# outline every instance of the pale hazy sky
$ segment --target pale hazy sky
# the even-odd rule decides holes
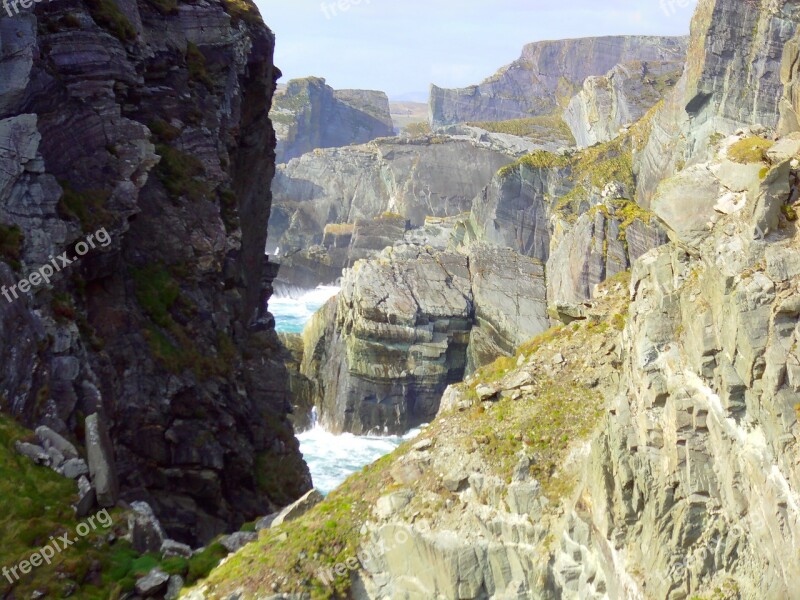
[[[619,34],[686,35],[697,0],[256,0],[266,23],[277,35],[276,63],[284,72],[284,80],[312,75],[324,77],[333,88],[359,88],[384,90],[394,99],[411,94],[425,99],[430,82],[445,87],[461,87],[479,82],[518,57],[524,43],[541,40]]]

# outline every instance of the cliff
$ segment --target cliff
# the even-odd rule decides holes
[[[576,155],[534,154],[502,170],[484,194],[485,215],[476,206],[464,226],[468,235],[494,237],[497,243],[531,254],[549,253],[547,274],[568,271],[554,246],[585,248],[567,239],[592,240],[588,274],[621,258],[625,244],[612,243],[613,222],[651,221],[669,236],[649,249],[625,235],[632,268],[592,287],[590,300],[556,313],[565,321],[445,390],[436,420],[416,439],[353,477],[300,520],[273,530],[239,553],[188,594],[189,598],[255,597],[264,586],[289,599],[311,591],[317,596],[370,598],[705,599],[793,598],[800,580],[795,548],[800,529],[800,474],[797,457],[800,429],[798,211],[800,207],[800,134],[795,125],[797,35],[795,2],[700,1],[685,70],[673,93],[644,120],[648,126]],[[650,212],[636,205],[616,203],[638,189],[647,195]]]
[[[106,452],[106,482],[118,481],[120,499],[149,501],[172,536],[188,542],[203,542],[296,498],[311,485],[286,415],[289,405],[278,341],[266,306],[276,269],[263,257],[276,143],[268,112],[279,71],[273,64],[274,37],[251,4],[214,1],[196,4],[104,0],[35,6],[35,11],[0,19],[0,140],[0,237],[3,243],[0,276],[5,291],[30,276],[33,290],[0,302],[0,396],[3,410],[30,426],[45,423],[83,448],[90,415],[109,431],[114,452]],[[72,263],[35,284],[36,271],[63,253]],[[101,490],[110,505],[116,500],[115,487]]]
[[[580,92],[571,99],[564,112],[564,119],[571,131],[578,147],[586,147],[613,139],[619,135],[622,128],[630,125],[642,118],[650,109],[661,101],[663,97],[675,84],[683,69],[683,61],[674,60],[665,62],[654,62],[638,61],[619,64],[604,76],[587,78]]]
[[[430,120],[434,127],[464,122],[505,121],[560,113],[572,97],[579,91],[588,77],[605,75],[618,64],[633,61],[654,61],[663,62],[682,61],[686,52],[687,38],[619,36],[538,42],[526,46],[518,60],[506,66],[480,84],[462,89],[444,89],[432,85],[429,103]]]
[[[664,213],[674,241],[649,251],[634,264],[632,274],[622,274],[600,285],[580,320],[553,329],[519,347],[515,355],[487,366],[445,392],[438,417],[419,438],[357,475],[299,521],[269,533],[216,571],[190,598],[219,598],[236,589],[246,598],[264,581],[289,595],[314,586],[324,596],[486,598],[791,598],[800,577],[792,552],[800,524],[796,454],[799,435],[797,353],[800,272],[794,259],[798,242],[796,179],[789,175],[800,154],[800,138],[794,135],[772,144],[762,157],[742,159],[739,151],[746,136],[727,137],[705,168],[712,174],[731,161],[740,161],[743,202],[731,204],[725,185],[717,186],[718,217],[702,235],[681,236],[671,215]],[[316,548],[288,579],[280,566],[306,548]],[[310,542],[306,528],[316,523],[322,533]],[[322,521],[335,517],[337,527],[322,528]],[[258,573],[247,570],[258,559]]]
[[[794,3],[781,0],[769,3],[747,2],[731,2],[727,0],[701,0],[694,16],[686,67],[682,77],[655,117],[653,134],[637,168],[640,174],[636,199],[645,206],[651,202],[659,183],[688,165],[704,162],[713,156],[715,138],[733,133],[742,126],[763,126],[770,134],[791,132],[795,127],[796,119],[793,110],[793,72],[797,54],[797,44],[792,42],[800,16]],[[783,114],[784,127],[778,127]]]
[[[373,255],[402,238],[407,226],[420,227],[428,216],[442,217],[459,215],[470,210],[473,199],[496,171],[514,159],[499,151],[472,141],[440,136],[424,138],[382,138],[365,145],[315,151],[278,168],[273,187],[275,201],[269,225],[268,250],[280,248],[281,280],[290,284],[311,287],[336,280],[344,268],[352,265],[355,259]],[[375,222],[372,228],[367,227],[368,222]]]
[[[277,95],[270,116],[275,125],[277,137],[276,157],[278,163],[286,163],[317,148],[339,147],[365,143],[379,137],[391,136],[394,132],[388,98],[384,92],[361,90],[334,90],[326,84],[324,79],[312,78],[291,80],[283,91]]]

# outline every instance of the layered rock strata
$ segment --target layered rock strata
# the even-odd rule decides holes
[[[429,103],[430,118],[434,127],[469,122],[514,120],[560,113],[571,97],[578,92],[588,77],[605,75],[618,64],[633,61],[681,61],[685,57],[687,38],[618,36],[539,42],[527,45],[518,60],[502,68],[494,75],[478,85],[462,89],[446,89],[432,86]]]
[[[290,80],[283,91],[277,94],[270,116],[275,125],[277,139],[276,156],[278,163],[285,163],[315,149],[337,147],[366,143],[376,138],[390,136],[394,133],[388,98],[384,92],[364,90],[335,90],[326,84],[324,79],[311,77],[304,79]]]
[[[110,432],[121,499],[149,501],[173,536],[185,541],[203,541],[301,495],[310,483],[286,416],[289,404],[278,344],[266,306],[275,272],[263,256],[274,166],[274,133],[267,114],[279,72],[272,62],[274,39],[252,4],[217,2],[165,6],[127,1],[37,4],[35,11],[1,19],[0,137],[6,146],[0,156],[0,281],[9,288],[61,254],[74,258],[91,234],[95,248],[14,301],[0,304],[0,395],[3,409],[30,425],[43,423],[79,445],[85,445],[84,416],[97,414],[95,425]]]

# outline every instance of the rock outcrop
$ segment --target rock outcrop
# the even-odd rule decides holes
[[[302,374],[314,383],[315,404],[320,412],[320,422],[330,430],[358,433],[379,432],[402,433],[435,417],[444,388],[462,379],[468,367],[480,366],[548,327],[543,264],[510,251],[480,244],[455,249],[446,237],[438,248],[430,245],[436,241],[426,237],[424,244],[400,243],[383,251],[376,259],[360,261],[344,274],[341,293],[316,316],[304,334],[305,341]]]
[[[274,38],[252,4],[212,1],[197,5],[122,1],[37,4],[33,11],[0,20],[0,140],[0,279],[7,292],[23,278],[31,277],[31,291],[0,300],[0,397],[3,409],[29,425],[44,424],[79,446],[86,446],[99,501],[109,505],[116,499],[116,481],[122,500],[148,500],[172,535],[184,541],[202,541],[300,497],[311,485],[289,423],[286,379],[267,306],[275,271],[263,256],[274,166],[274,133],[267,114],[279,72],[273,65]],[[44,281],[37,271],[63,253],[66,261]],[[91,423],[107,426],[113,451],[94,427],[83,426],[86,415]]]
[[[797,51],[793,40],[800,17],[796,4],[790,0],[777,0],[764,5],[754,2],[737,2],[730,0],[700,0],[694,17],[686,67],[681,78],[654,119],[653,133],[637,167],[639,173],[637,201],[644,206],[649,205],[660,182],[670,177],[688,165],[703,162],[714,156],[717,136],[731,134],[743,126],[762,126],[772,133],[787,133],[794,130],[793,101],[793,72]],[[784,125],[779,127],[780,115],[784,115]]]
[[[417,227],[424,224],[426,217],[443,217],[459,215],[471,209],[473,199],[499,169],[513,160],[505,154],[469,141],[440,136],[416,139],[395,138],[376,140],[367,145],[314,151],[279,168],[273,186],[275,201],[270,219],[268,248],[271,252],[280,249],[281,279],[289,284],[311,286],[334,281],[341,275],[341,269],[350,265],[350,252],[341,252],[347,244],[341,236],[353,234],[354,244],[377,251],[402,238],[407,225]],[[373,233],[360,237],[351,225],[366,232],[368,222],[373,222]],[[397,218],[401,218],[402,227],[391,225],[391,231],[385,227]],[[378,242],[379,237],[390,243]]]
[[[587,78],[582,89],[569,103],[564,113],[564,120],[570,128],[578,147],[586,147],[613,139],[619,135],[622,128],[637,121],[662,99],[680,77],[684,64],[683,59],[664,62],[635,61],[616,65],[607,75]]]
[[[469,122],[514,120],[560,113],[570,98],[578,92],[588,77],[605,75],[618,64],[633,61],[681,61],[685,57],[687,38],[619,36],[540,42],[527,45],[518,60],[502,69],[479,85],[461,89],[445,89],[432,86],[429,104],[433,127]]]
[[[277,94],[270,114],[271,119],[275,125],[277,139],[276,156],[278,163],[286,163],[315,149],[337,147],[366,143],[374,139],[393,135],[394,129],[391,117],[388,97],[383,92],[363,90],[335,90],[326,84],[324,79],[311,77],[304,79],[291,80],[283,91]]]
[[[793,598],[800,582],[796,545],[800,532],[800,355],[800,228],[800,134],[793,125],[794,63],[784,63],[783,86],[774,86],[782,57],[795,54],[797,3],[701,0],[693,27],[692,49],[680,83],[652,120],[652,131],[633,133],[632,154],[606,153],[602,173],[621,187],[596,191],[580,162],[540,154],[504,172],[563,169],[561,182],[520,176],[520,189],[529,181],[539,198],[568,180],[567,201],[552,216],[571,225],[563,240],[606,232],[605,266],[622,251],[608,234],[613,220],[644,217],[639,208],[615,204],[637,187],[649,190],[649,216],[666,230],[670,241],[649,249],[638,240],[630,275],[621,273],[592,289],[591,299],[562,313],[573,322],[550,330],[445,391],[437,419],[415,441],[357,475],[295,523],[273,531],[208,579],[192,598],[252,597],[259,585],[295,595],[312,588],[364,598],[497,598],[586,599]],[[336,526],[302,547],[326,548],[307,557],[287,579],[282,565],[303,550],[276,548],[282,539],[302,536],[309,526],[324,524],[336,514]],[[252,563],[261,568],[234,582],[225,574]],[[503,217],[514,223],[515,204],[490,214]],[[508,239],[542,250],[527,235]],[[467,229],[477,232],[474,213]]]

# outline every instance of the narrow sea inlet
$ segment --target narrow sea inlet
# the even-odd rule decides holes
[[[403,436],[358,436],[348,433],[336,435],[323,429],[314,419],[315,425],[309,430],[297,434],[301,452],[311,472],[314,487],[326,495],[340,485],[347,477],[373,462],[390,453],[404,441],[415,438],[419,433],[419,429],[412,430]],[[296,293],[289,296],[275,297],[270,300],[269,307],[276,320],[276,330],[280,333],[301,333],[307,322],[327,301],[338,293],[339,288],[331,286],[321,286],[315,289]]]

